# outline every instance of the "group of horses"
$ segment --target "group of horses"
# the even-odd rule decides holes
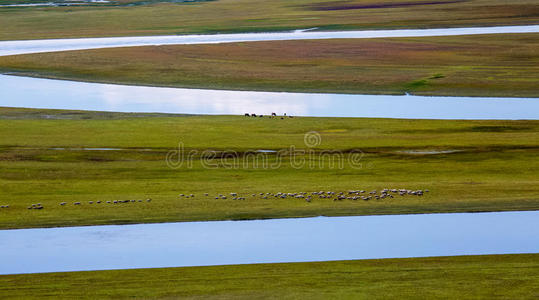
[[[264,115],[262,114],[258,115],[254,113],[245,113],[244,116],[247,117],[264,117]],[[270,118],[277,117],[277,114],[274,112],[272,112]],[[287,116],[285,112],[284,115],[280,118],[283,118]],[[292,116],[288,116],[291,118],[292,118]]]

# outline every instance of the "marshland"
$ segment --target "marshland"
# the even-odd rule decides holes
[[[5,263],[1,263],[0,298],[104,299],[143,298],[434,298],[535,299],[539,294],[537,213],[539,202],[537,89],[538,35],[536,25],[516,30],[514,26],[539,24],[539,8],[533,0],[404,1],[382,0],[321,1],[304,0],[282,1],[166,1],[56,2],[45,6],[36,1],[0,0],[0,217],[0,245]],[[451,29],[457,35],[417,32],[421,36],[364,38],[364,30]],[[112,39],[70,40],[70,38],[119,37],[124,47],[106,47]],[[137,46],[138,39],[152,42]]]

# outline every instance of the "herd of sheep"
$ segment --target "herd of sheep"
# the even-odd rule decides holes
[[[386,188],[379,191],[375,190],[369,192],[364,190],[351,190],[344,192],[322,191],[312,192],[284,193],[286,192],[268,193],[254,193],[250,195],[251,198],[258,197],[262,199],[275,198],[280,198],[282,199],[291,198],[303,199],[307,202],[311,202],[314,198],[323,199],[329,199],[334,201],[351,200],[362,200],[367,201],[373,199],[377,199],[393,198],[398,195],[403,196],[409,195],[414,196],[422,196],[430,190],[390,189]],[[229,195],[219,194],[215,196],[215,200],[222,199],[243,200],[249,197],[249,196],[242,196],[237,193],[230,193]],[[179,194],[179,197],[184,198],[196,197],[194,194]],[[210,197],[209,193],[205,193],[204,197]]]
[[[111,204],[130,203],[143,202],[143,200],[114,200],[112,201],[88,201],[88,204],[92,205],[93,204]],[[40,210],[44,208],[44,207],[41,203],[37,203],[35,204],[31,204],[31,205],[26,208],[28,209],[35,209]],[[78,205],[82,205],[82,202],[73,202],[73,205],[78,206]],[[64,206],[68,204],[67,202],[60,202],[59,204],[60,206]],[[2,205],[0,208],[9,208],[9,205]],[[149,198],[144,201],[146,202],[151,202],[152,198]]]
[[[251,198],[272,199],[270,198],[287,199],[285,198],[301,199],[310,202],[315,199],[327,199],[335,201],[350,200],[361,200],[368,201],[374,199],[378,200],[388,198],[393,198],[396,196],[422,196],[430,190],[390,189],[386,188],[379,191],[375,190],[370,191],[360,190],[353,190],[337,192],[329,191],[303,192],[290,193],[286,192],[282,192],[272,193],[268,192],[264,193],[255,193],[243,196],[238,193],[218,194],[214,197],[209,195],[209,193],[204,193],[204,197],[213,197],[217,200],[222,199],[245,200],[250,197]],[[112,201],[88,201],[88,204],[116,204],[129,203],[144,202],[143,200],[114,200]],[[44,208],[41,203],[35,203],[27,208],[40,210]],[[196,194],[179,194],[178,197],[183,198],[194,198]],[[73,205],[82,205],[82,202],[73,202]],[[0,208],[9,208],[9,205],[0,205]],[[63,206],[68,204],[67,202],[62,202],[58,205]],[[144,201],[149,203],[153,199],[149,198]]]

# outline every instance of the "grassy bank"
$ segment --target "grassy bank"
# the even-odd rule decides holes
[[[0,70],[36,76],[90,81],[148,85],[201,88],[315,92],[393,94],[408,92],[425,95],[539,97],[539,87],[536,76],[539,72],[539,55],[536,50],[539,46],[539,34],[506,34],[498,35],[350,40],[284,41],[205,45],[155,46],[60,52],[0,57]]]
[[[354,215],[513,210],[539,210],[538,160],[539,121],[449,121],[345,118],[298,118],[276,119],[233,116],[171,116],[155,114],[148,115],[15,109],[1,108],[0,116],[0,205],[11,205],[0,210],[0,228],[15,228],[179,221],[296,217],[327,215]],[[294,198],[264,198],[258,193],[365,190],[369,191],[383,188],[430,189],[423,197],[409,195],[383,199],[334,201],[334,198],[314,198],[311,202]],[[192,150],[199,151],[177,168],[171,168],[165,161],[168,152],[177,148],[181,141],[187,154]],[[286,153],[253,154],[250,150],[267,149],[290,149],[314,151],[292,157]],[[312,149],[304,145],[304,133],[317,130],[321,137],[321,144]],[[355,158],[356,164],[349,163],[350,149],[360,149],[364,155]],[[105,204],[115,200],[142,200],[152,198],[151,202]],[[320,152],[325,150],[342,151],[342,160]],[[113,151],[83,150],[77,148],[119,148]],[[236,201],[228,193],[239,192],[245,199]],[[32,204],[41,203],[44,209],[26,209]],[[214,199],[219,194],[227,194],[227,199]],[[214,149],[212,158],[202,151]],[[195,197],[178,197],[192,193]],[[230,150],[225,158],[222,150]]]
[[[521,0],[508,2],[503,0],[433,1],[414,0],[404,1],[387,0],[381,1],[354,0],[345,2],[341,1],[288,0],[284,1],[246,0],[220,0],[210,2],[175,4],[167,3],[128,7],[94,7],[0,8],[0,40],[111,36],[153,35],[197,33],[274,31],[318,27],[323,30],[399,28],[454,27],[530,24],[539,24],[539,9],[535,0]]]
[[[0,298],[100,299],[149,298],[153,299],[192,298],[246,299],[263,298],[296,299],[300,298],[319,299],[337,298],[342,299],[386,299],[390,298],[411,299],[445,299],[449,298],[468,299],[536,299],[539,295],[539,254],[524,254],[520,255],[502,255],[370,260],[277,264],[267,264],[179,268],[125,270],[0,276]]]

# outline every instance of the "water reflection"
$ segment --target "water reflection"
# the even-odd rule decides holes
[[[149,87],[89,83],[0,75],[0,106],[63,109],[72,109],[129,112],[153,112],[203,114],[242,114],[246,113],[269,114],[273,112],[299,116],[358,117],[451,119],[539,119],[539,98],[495,98],[473,97],[438,97],[370,95],[318,94],[212,90]]]
[[[172,223],[113,226],[99,226],[43,229],[0,230],[0,247],[2,254],[1,274],[64,271],[211,265],[339,260],[382,258],[488,254],[539,253],[539,211],[521,212],[410,215],[285,219],[254,221],[239,221]]]

